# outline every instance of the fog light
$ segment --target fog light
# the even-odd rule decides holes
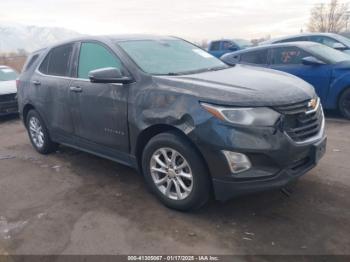
[[[239,153],[228,151],[222,151],[225,156],[230,167],[231,172],[236,174],[239,173],[249,170],[251,167],[251,163],[249,159],[246,155]]]

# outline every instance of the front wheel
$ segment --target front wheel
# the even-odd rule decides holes
[[[339,102],[339,110],[343,117],[344,117],[350,120],[350,89],[348,89],[344,91],[340,97]]]
[[[210,194],[210,181],[207,169],[200,155],[186,139],[175,133],[162,133],[152,138],[145,147],[142,161],[143,171],[147,184],[162,203],[171,208],[184,211],[196,209],[204,205],[208,201]]]

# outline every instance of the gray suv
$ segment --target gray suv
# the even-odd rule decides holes
[[[313,87],[300,79],[285,73],[242,65],[230,67],[197,46],[178,38],[150,36],[112,36],[83,38],[59,44],[32,54],[18,80],[18,92],[19,110],[34,148],[41,154],[53,153],[59,144],[76,148],[138,169],[143,175],[152,192],[167,206],[179,210],[187,210],[201,207],[212,196],[219,200],[226,200],[235,196],[269,189],[280,188],[295,180],[315,166],[325,152],[326,142],[323,111]]]

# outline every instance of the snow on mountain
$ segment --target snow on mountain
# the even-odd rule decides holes
[[[47,27],[29,26],[17,24],[0,24],[0,53],[15,52],[19,49],[23,49],[29,52],[36,50],[54,43],[79,36],[81,34],[77,32],[70,30],[62,28],[52,27]]]

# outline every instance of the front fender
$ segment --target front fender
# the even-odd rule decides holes
[[[197,98],[190,93],[179,93],[178,90],[172,90],[172,87],[159,89],[151,84],[151,85],[144,89],[134,93],[132,91],[129,100],[129,112],[128,116],[129,124],[131,149],[131,153],[135,152],[136,143],[138,135],[144,130],[152,126],[159,125],[164,125],[173,127],[183,132],[184,134],[189,135],[197,126],[206,121],[211,117],[201,106]]]
[[[345,89],[350,87],[350,73],[346,73],[337,78],[331,83],[330,87],[324,108],[329,109],[337,109],[339,96]]]

